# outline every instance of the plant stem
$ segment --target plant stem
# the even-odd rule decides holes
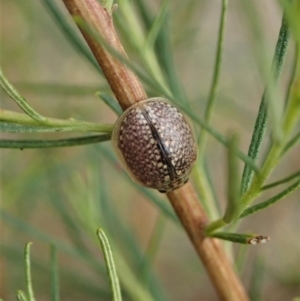
[[[270,151],[263,167],[260,174],[254,176],[251,186],[250,186],[248,191],[242,196],[241,201],[241,212],[243,212],[251,203],[256,197],[258,197],[261,192],[261,188],[272,171],[277,164],[283,147],[277,144],[272,147]]]
[[[245,301],[249,300],[242,285],[229,261],[219,243],[215,240],[204,236],[204,228],[208,221],[207,217],[197,197],[191,184],[187,183],[186,185],[174,191],[167,194],[168,197],[174,209],[186,230],[206,268],[218,293],[221,300],[228,301]],[[83,32],[83,35],[90,47],[102,69],[106,77],[122,108],[125,109],[134,103],[148,97],[137,77],[117,60],[109,55],[92,37]],[[81,17],[99,34],[111,45],[117,50],[125,56],[125,53],[112,24],[112,18],[100,4],[95,0],[62,0],[72,15],[76,15]]]
[[[92,51],[104,74],[110,86],[123,110],[125,110],[136,102],[148,98],[141,84],[136,75],[117,59],[110,54],[96,41],[84,31],[79,28]],[[111,14],[95,0],[62,0],[72,16],[78,16],[85,20],[91,28],[95,29],[98,34],[123,56],[127,58],[126,54],[114,28]]]
[[[180,219],[190,238],[196,250],[207,270],[221,300],[236,301],[248,300],[245,291],[235,273],[218,241],[211,238],[205,237],[204,230],[205,227],[208,222],[208,219],[190,183],[187,183],[186,185],[167,194],[170,201],[175,211]]]

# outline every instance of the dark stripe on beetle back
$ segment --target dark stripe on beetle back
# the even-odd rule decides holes
[[[151,120],[150,116],[149,116],[147,111],[142,107],[141,110],[142,113],[145,118],[146,119],[149,126],[150,127],[153,138],[158,142],[158,146],[160,151],[162,154],[161,158],[166,163],[171,182],[172,181],[175,179],[176,179],[176,171],[168,155],[169,153],[166,149],[163,142]]]

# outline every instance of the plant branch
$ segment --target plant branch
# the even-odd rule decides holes
[[[186,230],[198,254],[202,260],[222,301],[246,301],[248,298],[242,285],[236,275],[234,270],[219,243],[214,239],[204,237],[204,228],[208,221],[207,217],[197,197],[191,184],[187,183],[186,185],[167,194],[168,197],[174,209]],[[90,36],[83,32],[83,35],[90,47],[102,69],[111,87],[123,110],[135,103],[148,97],[137,77],[118,60],[112,56]],[[122,46],[113,27],[111,15],[95,0],[62,0],[65,4],[72,16],[79,16],[101,36],[106,42],[112,46],[122,54],[126,56]]]
[[[170,201],[176,213],[180,219],[192,242],[196,250],[207,270],[216,289],[221,300],[235,301],[249,300],[229,261],[219,243],[216,239],[205,237],[204,230],[208,222],[208,219],[190,183],[187,183],[186,185],[167,194]]]
[[[148,98],[141,84],[136,75],[117,59],[111,55],[108,51],[83,30],[79,28],[92,51],[120,105],[125,110],[136,102]],[[81,0],[62,0],[70,13],[74,17],[80,17],[106,41],[123,56],[127,57],[122,45],[114,28],[111,14],[96,1],[92,0],[83,1]]]

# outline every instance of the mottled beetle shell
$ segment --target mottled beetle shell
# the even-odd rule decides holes
[[[150,98],[139,102],[128,109],[120,116],[115,125],[112,137],[113,145],[119,155],[124,163],[126,168],[133,179],[145,186],[157,189],[162,192],[170,191],[179,187],[186,183],[191,170],[196,159],[197,153],[196,145],[192,129],[182,114],[173,106],[168,103],[162,98]]]

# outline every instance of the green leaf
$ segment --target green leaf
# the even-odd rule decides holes
[[[261,243],[265,243],[271,239],[267,236],[265,236],[254,234],[243,234],[239,233],[221,232],[215,232],[208,235],[211,237],[219,238],[220,239],[229,241],[242,244],[253,244],[253,245]]]
[[[25,268],[26,284],[28,297],[29,301],[35,301],[35,299],[32,284],[31,272],[30,255],[30,247],[32,243],[30,242],[26,244],[24,254],[25,264]]]
[[[60,128],[51,128],[47,126],[32,126],[19,124],[2,122],[0,120],[0,132],[15,133],[24,133],[43,132],[56,132],[60,131]]]
[[[249,258],[249,254],[250,248],[247,247],[249,246],[242,244],[240,244],[237,251],[234,262],[234,265],[238,275],[241,277],[243,273],[243,272],[248,265]]]
[[[0,132],[13,133],[48,133],[67,132],[76,131],[73,126],[69,126],[51,127],[44,125],[40,126],[36,125],[33,126],[29,125],[17,124],[13,123],[3,122],[0,121]]]
[[[91,176],[96,189],[95,193],[99,201],[94,205],[98,208],[99,216],[98,220],[101,222],[102,228],[106,228],[105,232],[109,234],[111,243],[115,242],[114,247],[121,250],[128,250],[128,254],[130,258],[126,257],[135,273],[141,274],[141,266],[145,261],[146,254],[143,248],[141,248],[140,243],[137,239],[135,234],[128,222],[123,220],[121,216],[117,219],[115,217],[119,209],[118,205],[111,201],[113,196],[109,195],[111,191],[106,183],[105,177],[107,169],[103,166],[99,171],[99,166],[95,166],[93,159],[96,155],[93,153],[90,157],[90,161],[92,168],[92,172]],[[163,301],[167,300],[161,283],[152,269],[148,270],[151,281],[149,284],[149,291],[153,294],[153,298],[157,301]],[[96,146],[93,150],[95,151],[98,157],[99,153]],[[101,158],[104,162],[107,159],[101,156]],[[102,167],[101,161],[99,163]],[[101,182],[101,185],[97,184]],[[120,269],[118,273],[121,273]]]
[[[50,83],[52,82],[33,82],[19,81],[14,83],[15,87],[19,89],[25,90],[37,94],[42,94],[54,96],[59,95],[68,95],[80,98],[82,102],[86,101],[85,96],[89,96],[93,94],[99,90],[108,92],[109,90],[108,86],[104,84],[100,86],[99,84],[95,85],[89,85],[71,84],[56,82]]]
[[[103,74],[101,69],[91,51],[75,31],[75,29],[67,20],[67,16],[62,13],[53,0],[46,0],[42,2],[48,10],[55,23],[60,29],[72,46],[72,47],[78,51],[78,53],[85,57],[100,74]]]
[[[155,46],[155,52],[161,68],[165,73],[173,96],[178,102],[183,104],[188,107],[190,106],[186,93],[182,84],[182,80],[179,78],[178,73],[174,59],[173,51],[170,39],[171,39],[170,22],[171,22],[170,13],[167,12],[165,16],[163,25],[158,35]]]
[[[51,243],[50,248],[50,258],[51,278],[51,301],[58,301],[60,300],[59,295],[59,276],[58,267],[57,250],[55,245]]]
[[[114,261],[113,256],[109,242],[103,230],[102,229],[98,229],[97,231],[97,235],[100,242],[101,246],[104,256],[106,267],[109,278],[113,296],[113,300],[116,301],[122,301],[121,291]]]
[[[123,111],[122,110],[122,109],[118,103],[114,98],[107,94],[99,91],[100,92],[96,92],[96,95],[102,99],[113,111],[119,115],[121,115]]]
[[[147,36],[146,43],[145,47],[147,52],[147,49],[153,49],[158,36],[162,29],[165,23],[165,19],[166,17],[169,0],[163,0],[159,10],[152,24]]]
[[[260,189],[264,190],[269,189],[285,183],[289,181],[294,179],[295,178],[300,176],[300,171],[298,171],[294,173],[289,176],[277,181],[264,186]]]
[[[156,257],[160,246],[162,242],[163,234],[165,233],[166,225],[166,217],[161,214],[159,214],[156,220],[154,229],[152,231],[150,240],[148,244],[144,260],[140,268],[140,273],[142,281],[148,286],[149,286],[151,278],[152,275],[151,275],[150,271]]]
[[[19,290],[18,289],[17,295],[16,297],[18,301],[28,301],[28,299],[26,297],[25,293],[23,291]],[[1,301],[3,300],[1,299],[0,299]]]
[[[14,88],[4,76],[1,69],[0,70],[0,84],[4,90],[19,106],[23,111],[33,119],[42,123],[45,121],[45,117],[44,117],[38,113],[29,105],[24,97],[20,95],[18,91]]]
[[[290,1],[284,0],[277,0],[277,2],[281,5],[284,10],[286,17],[291,28],[291,33],[292,33],[295,40],[299,45],[300,43],[300,36],[299,17],[299,3],[300,2],[288,0]]]
[[[209,133],[218,141],[222,144],[227,147],[229,147],[229,142],[227,138],[221,134],[214,128],[208,124],[205,120],[200,119],[198,115],[193,112],[189,110],[183,105],[174,100],[173,101],[179,109],[180,108],[184,113],[185,113],[194,121],[201,126]],[[240,150],[236,150],[236,155],[243,161],[251,167],[255,172],[259,172],[259,168],[255,165],[255,163],[253,159],[246,155],[241,151]]]
[[[239,218],[242,218],[249,215],[257,212],[270,206],[283,199],[291,193],[300,187],[300,180],[298,180],[292,185],[287,188],[273,197],[256,205],[250,207],[244,210],[242,214],[241,214]]]
[[[61,241],[55,237],[53,237],[45,233],[26,222],[10,214],[5,211],[0,209],[0,218],[7,224],[15,229],[19,232],[25,233],[27,235],[34,237],[43,242],[55,244],[57,248],[73,258],[80,259],[91,266],[95,271],[101,274],[105,273],[104,267],[96,260],[91,255],[78,250],[70,245],[65,243],[65,241]]]
[[[75,295],[78,293],[83,292],[87,295],[96,297],[100,300],[110,300],[110,291],[105,288],[101,288],[101,285],[95,283],[93,278],[89,277],[82,273],[78,273],[78,269],[72,269],[68,266],[66,269],[62,269],[61,273],[64,280],[64,285],[70,287],[76,287]],[[17,247],[13,247],[11,243],[9,245],[5,244],[1,244],[1,254],[3,254],[7,260],[7,263],[11,268],[18,267],[24,263],[20,258],[19,250]],[[48,274],[49,270],[49,266],[45,262],[40,260],[40,258],[31,258],[31,264],[33,268],[40,277],[39,280],[48,282],[49,280]],[[16,284],[19,277],[14,277]]]
[[[144,21],[136,14],[132,14],[132,5],[130,1],[122,1],[119,6],[118,14],[115,15],[118,26],[124,41],[131,47],[134,53],[133,56],[137,56],[140,62],[143,69],[150,78],[154,79],[153,83],[155,82],[158,89],[157,92],[151,91],[151,95],[158,96],[156,95],[167,96],[165,95],[171,96],[171,93],[167,84],[166,80],[165,75],[162,71],[161,65],[158,61],[156,53],[154,51],[153,47],[147,47],[147,43],[146,36],[149,31],[151,31],[152,26],[155,22],[152,17],[148,27],[147,25],[145,31],[140,22]],[[158,93],[159,90],[164,92]],[[161,11],[160,7],[158,10]],[[137,0],[137,5],[139,4]]]
[[[263,301],[263,291],[264,283],[263,279],[266,271],[266,259],[261,256],[257,256],[259,257],[255,259],[252,272],[250,283],[250,288],[249,290],[251,301]]]
[[[57,131],[63,131],[94,132],[98,132],[111,133],[114,125],[108,124],[100,124],[82,121],[71,118],[65,120],[63,119],[58,119],[46,117],[42,126],[38,121],[34,120],[30,117],[25,114],[11,111],[7,110],[0,110],[0,121],[4,121],[13,124],[27,125],[34,126],[41,126],[40,129],[46,126],[53,129],[57,129]],[[3,125],[3,129],[8,128],[7,126]],[[14,128],[11,125],[10,129]]]
[[[262,98],[260,106],[254,128],[248,152],[249,157],[256,161],[260,151],[265,133],[266,129],[267,121],[267,105],[266,100],[268,87],[266,87],[264,92]],[[274,73],[274,80],[277,81],[280,75],[283,66],[288,44],[289,36],[289,29],[284,17],[283,16],[281,26],[275,50],[275,52],[272,64],[272,69]],[[244,167],[241,184],[241,192],[242,194],[246,193],[250,186],[254,173],[251,167],[247,163]]]
[[[238,182],[239,184],[238,164],[236,155],[236,151],[238,144],[238,139],[237,135],[233,135],[231,138],[228,150],[228,177],[227,175],[228,187],[227,200],[228,202],[225,214],[223,218],[224,222],[230,223],[238,217],[240,210],[240,200],[239,189]]]
[[[19,149],[38,148],[43,148],[62,147],[77,146],[89,144],[103,142],[108,141],[112,138],[110,134],[101,134],[103,135],[98,135],[83,137],[68,138],[64,139],[52,140],[14,140],[0,139],[0,148],[15,148]]]
[[[208,99],[205,111],[205,120],[208,124],[211,118],[216,99],[221,70],[222,58],[223,47],[224,41],[225,23],[226,21],[228,1],[224,0],[222,2],[222,8],[221,12],[219,29],[218,36],[217,48],[215,60],[212,80],[209,92]],[[207,133],[205,131],[201,131],[198,143],[199,147],[199,155],[201,161],[203,154],[206,142]]]
[[[281,155],[283,155],[290,149],[300,141],[300,132],[298,133],[289,141],[288,141],[283,150]]]
[[[114,48],[98,33],[89,26],[82,18],[75,16],[73,19],[80,29],[84,31],[94,39],[98,43],[108,51],[110,55],[114,56],[116,58],[127,67],[133,71],[143,82],[154,90],[157,94],[161,94],[170,99],[173,97],[168,90],[157,79],[141,69],[140,67],[128,60],[128,58],[121,54]]]

